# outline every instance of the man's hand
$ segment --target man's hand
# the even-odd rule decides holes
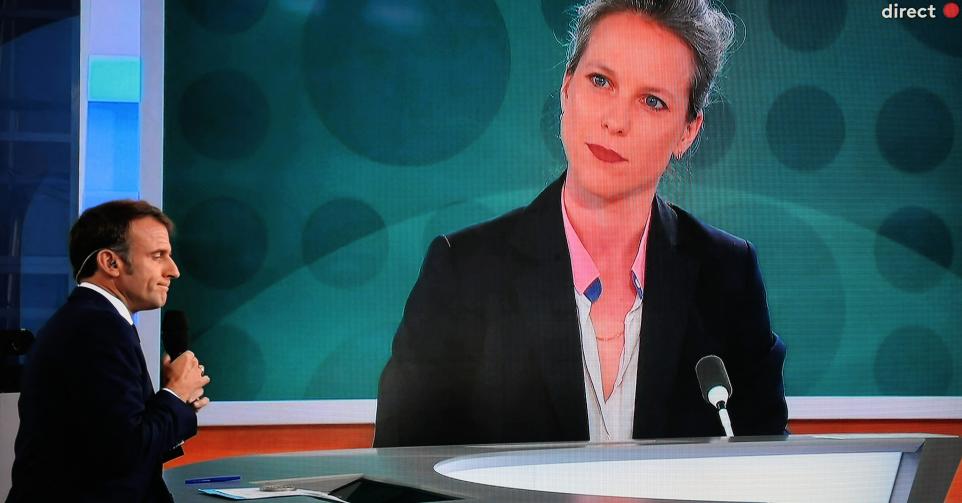
[[[201,397],[200,399],[196,400],[189,405],[192,405],[195,409],[195,411],[198,411],[208,404],[209,404],[210,401],[208,397]]]
[[[210,377],[204,374],[204,367],[199,362],[192,351],[187,350],[171,362],[169,355],[164,355],[162,364],[164,387],[170,390],[187,403],[193,406],[198,411],[209,403],[209,399],[203,396],[204,388],[210,381]]]

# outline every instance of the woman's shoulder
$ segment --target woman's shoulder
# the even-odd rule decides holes
[[[509,243],[517,227],[523,208],[518,208],[500,216],[470,226],[453,232],[437,235],[432,244],[432,248],[441,248],[445,254],[455,259],[459,262],[467,261],[488,260],[504,255],[509,248]]]
[[[467,246],[482,243],[489,243],[493,240],[503,242],[505,238],[511,235],[516,228],[524,208],[516,208],[506,213],[488,220],[477,223],[451,233],[445,234],[449,241]]]
[[[515,251],[529,255],[540,255],[547,249],[553,250],[565,241],[561,213],[560,198],[564,175],[550,184],[527,205],[514,209],[494,218],[451,233],[442,235],[437,238],[457,256],[475,256],[479,257],[502,256]]]
[[[742,256],[753,248],[751,243],[745,239],[706,222],[674,204],[667,203],[676,218],[680,244],[686,249],[696,251],[706,255],[719,257]]]

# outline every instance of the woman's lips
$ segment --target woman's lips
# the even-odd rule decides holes
[[[587,143],[586,145],[595,157],[604,162],[609,163],[624,162],[628,160],[624,158],[621,155],[614,151],[606,148],[599,145]]]

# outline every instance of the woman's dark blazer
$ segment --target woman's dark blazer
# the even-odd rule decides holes
[[[374,447],[425,445],[589,440],[580,332],[569,256],[561,214],[563,176],[544,190],[531,204],[496,219],[432,241],[394,340],[392,355],[380,378]],[[728,405],[735,435],[784,434],[788,417],[782,378],[785,347],[771,329],[765,292],[754,250],[749,242],[703,224],[687,213],[656,196],[653,205],[647,255],[633,431],[633,438],[716,436],[724,434],[715,411],[702,398],[693,367],[703,355],[716,354],[725,361],[734,390]]]

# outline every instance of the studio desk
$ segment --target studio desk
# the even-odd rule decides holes
[[[271,482],[330,492],[350,502],[408,502],[462,500],[486,502],[584,502],[669,501],[929,502],[943,501],[962,456],[962,438],[922,434],[896,434],[892,435],[839,435],[672,439],[600,444],[574,443],[478,445],[323,451],[228,458],[182,466],[165,472],[165,478],[177,502],[214,502],[227,500],[199,493],[198,488],[252,487]],[[187,485],[184,480],[230,474],[242,476],[240,481]],[[285,503],[319,501],[310,497],[294,496],[276,500]]]

